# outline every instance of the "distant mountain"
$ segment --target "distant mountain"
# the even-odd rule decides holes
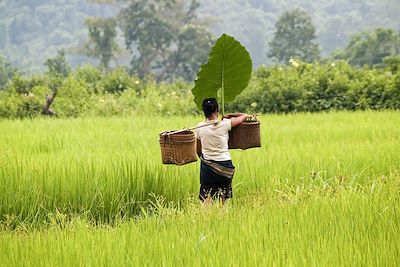
[[[249,48],[256,66],[271,63],[266,55],[268,50],[268,44],[272,37],[275,24],[278,18],[284,11],[294,8],[301,8],[310,14],[317,29],[318,38],[324,56],[328,55],[337,48],[345,46],[351,35],[358,32],[378,27],[388,27],[400,30],[400,0],[321,0],[317,1],[301,0],[200,0],[200,17],[207,21],[212,32],[217,36],[223,33],[227,33],[233,35]],[[87,16],[111,16],[117,14],[116,8],[85,3],[80,0],[0,0],[0,54],[5,55],[7,59],[28,72],[34,72],[42,70],[45,59],[55,55],[58,48],[65,48],[69,54],[68,59],[73,66],[89,61],[89,59],[73,52],[85,42],[87,35],[84,21]]]
[[[56,55],[58,49],[63,48],[67,50],[69,61],[74,65],[79,64],[88,59],[73,52],[78,47],[86,40],[87,33],[84,23],[86,16],[104,16],[116,14],[115,10],[97,5],[88,4],[80,0],[0,0],[0,54],[5,55],[10,62],[29,72],[35,72],[43,69],[45,59]]]
[[[250,49],[255,65],[265,64],[270,62],[266,55],[268,51],[268,44],[272,38],[276,21],[283,12],[290,9],[299,8],[307,12],[312,18],[317,30],[317,35],[322,51],[323,56],[327,56],[336,49],[346,45],[350,36],[364,30],[369,30],[378,27],[386,27],[400,30],[400,0],[320,0],[316,1],[302,0],[287,0],[283,1],[277,0],[201,0],[202,7],[202,13],[215,18],[217,22],[212,27],[214,34],[228,33],[235,36]]]

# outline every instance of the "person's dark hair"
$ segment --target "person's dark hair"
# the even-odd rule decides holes
[[[218,104],[215,98],[207,98],[209,99],[205,99],[202,104],[203,111],[205,116],[208,118],[212,115],[211,114],[217,111],[218,111]]]

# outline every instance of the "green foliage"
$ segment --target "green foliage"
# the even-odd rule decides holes
[[[306,62],[311,62],[317,60],[320,56],[319,46],[316,42],[315,27],[312,22],[311,17],[305,12],[298,9],[285,12],[281,15],[275,26],[276,30],[275,29],[274,37],[270,44],[270,49],[268,56],[272,58],[277,62],[288,64],[290,59],[298,58],[299,59]]]
[[[198,7],[197,1],[192,0],[189,6],[183,1],[132,0],[134,1],[128,1],[129,4],[121,10],[120,16],[122,29],[124,33],[126,46],[131,50],[133,56],[131,62],[131,71],[142,78],[150,74],[154,75],[159,80],[172,79],[178,76],[188,80],[192,80],[202,61],[205,60],[212,41],[212,36],[200,22],[196,18],[196,11]]]
[[[64,78],[68,76],[68,75],[71,70],[70,66],[69,66],[65,57],[65,52],[62,48],[61,50],[59,50],[56,57],[47,59],[45,63],[48,69],[48,73],[54,76],[64,77]]]
[[[396,83],[399,74],[384,70],[366,68],[362,69],[356,69],[343,62],[332,62],[325,64],[312,64],[294,61],[291,66],[266,68],[262,67],[258,69],[247,90],[227,107],[231,111],[245,111],[249,113],[294,112],[314,112],[332,110],[382,109],[398,109],[400,102],[400,89]]]
[[[172,84],[164,83],[158,84],[154,82],[148,82],[142,94],[138,100],[135,109],[137,114],[142,115],[148,115],[161,114],[165,116],[178,116],[195,115],[200,114],[192,100],[192,96],[189,89],[189,85],[186,81],[179,80]]]
[[[248,51],[236,40],[234,38],[224,34],[217,41],[214,47],[212,47],[207,63],[201,67],[198,77],[195,81],[195,86],[192,90],[194,97],[194,101],[200,110],[204,99],[213,97],[218,99],[218,92],[220,95],[222,110],[222,115],[224,112],[224,107],[225,101],[228,102],[233,101],[247,86],[252,74],[252,61]]]
[[[21,101],[21,97],[17,95],[4,90],[0,90],[0,118],[13,119],[17,118],[17,113],[18,105],[19,105]]]
[[[52,106],[52,110],[60,117],[104,116],[123,115],[145,115],[182,116],[190,114],[199,114],[190,89],[194,85],[179,79],[173,83],[165,82],[160,83],[148,78],[144,80],[128,74],[127,70],[117,69],[109,73],[104,73],[92,66],[87,65],[71,73],[64,79],[56,79],[50,74],[43,75],[25,76],[16,75],[0,94],[0,118],[12,118],[35,117],[40,115],[47,96],[54,92],[54,88],[58,88],[58,93]],[[388,59],[386,69],[355,68],[347,63],[339,61],[312,64],[293,60],[290,66],[261,67],[256,70],[247,87],[234,101],[225,105],[226,110],[230,112],[267,113],[313,112],[333,110],[400,109],[400,71],[396,58]]]
[[[37,86],[42,86],[46,85],[46,77],[38,75],[34,75],[30,77],[28,77],[20,75],[15,75],[11,81],[7,89],[18,94],[27,94],[32,93],[33,88]]]
[[[90,106],[90,101],[89,103],[90,96],[87,85],[73,76],[71,76],[64,80],[61,86],[58,90],[57,100],[53,103],[52,107],[59,116],[64,117],[77,117],[86,112],[86,111]]]
[[[391,56],[384,58],[383,62],[386,67],[389,68],[392,73],[395,73],[399,71],[400,69],[400,55],[396,55],[398,56]]]
[[[103,77],[103,73],[97,68],[91,65],[86,65],[82,67],[81,67],[76,70],[76,73],[77,79],[83,82],[88,86],[87,90],[92,94],[97,94],[103,92],[103,87],[101,86],[102,82],[101,81]]]
[[[256,67],[273,62],[266,56],[269,50],[269,43],[274,32],[274,25],[282,13],[293,8],[299,8],[310,14],[317,29],[319,45],[323,56],[331,54],[334,50],[346,46],[351,36],[358,32],[379,27],[384,27],[396,29],[400,29],[400,2],[395,0],[350,0],[320,1],[298,0],[275,1],[269,0],[203,0],[197,1],[200,5],[195,14],[199,17],[198,22],[204,22],[204,29],[218,36],[225,32],[233,36],[249,49]],[[0,53],[6,56],[12,64],[28,74],[44,70],[43,60],[52,56],[61,48],[71,48],[84,44],[87,39],[88,33],[84,24],[86,17],[114,17],[118,15],[120,9],[118,5],[110,5],[111,0],[102,0],[97,2],[107,3],[103,5],[88,3],[93,1],[70,0],[36,1],[0,1]],[[87,57],[75,54],[68,58],[72,67],[86,63]],[[118,56],[119,63],[125,63],[128,56],[124,54]],[[118,1],[122,7],[126,7],[130,0]],[[119,35],[118,44],[122,47],[124,43],[123,36]],[[192,80],[198,70],[199,64],[196,69],[187,80]],[[186,7],[190,6],[191,0],[186,0]],[[203,59],[206,60],[207,52],[204,53]],[[197,64],[205,63],[201,61]]]
[[[210,48],[213,41],[213,36],[205,27],[201,27],[198,25],[186,25],[181,28],[176,38],[177,46],[178,48],[170,53],[169,57],[165,63],[166,65],[163,76],[170,80],[182,78],[186,80],[193,80],[195,77],[202,63],[206,62],[207,58],[207,52]]]
[[[347,60],[351,64],[355,66],[361,66],[365,65],[372,66],[383,66],[384,60],[387,57],[396,56],[400,54],[400,35],[391,29],[378,28],[370,32],[365,32],[354,35],[348,45],[344,49],[336,51],[333,58]]]
[[[270,49],[270,44],[275,30],[273,26],[278,20],[279,16],[286,11],[296,8],[303,10],[311,16],[315,26],[318,37],[316,41],[320,47],[322,56],[327,56],[337,49],[346,46],[351,36],[358,32],[379,27],[386,27],[400,30],[400,2],[395,0],[340,0],[330,1],[288,0],[284,1],[268,0],[201,0],[201,16],[210,17],[213,22],[210,27],[215,34],[226,32],[234,36],[249,49],[256,67],[273,63],[267,56]]]
[[[117,33],[116,29],[117,23],[114,18],[87,18],[86,21],[86,26],[88,27],[89,35],[89,40],[85,47],[86,54],[91,57],[96,58],[100,60],[100,67],[105,71],[109,70],[110,59],[115,58],[114,52],[118,50],[118,46],[115,40]]]
[[[0,53],[5,54],[15,66],[27,73],[35,73],[44,70],[43,61],[47,58],[51,57],[56,54],[58,50],[66,47],[71,48],[75,47],[79,44],[83,44],[87,35],[87,31],[84,24],[85,18],[89,16],[111,15],[115,15],[115,9],[104,6],[89,4],[79,0],[59,0],[47,1],[42,0],[38,1],[0,1],[0,32],[4,32],[4,35],[0,37],[0,42],[3,46],[0,45]],[[81,63],[88,58],[76,55],[74,55],[69,58],[72,67]],[[4,30],[1,30],[3,24]]]
[[[7,61],[2,57],[0,55],[0,90],[2,90],[8,83],[17,73],[17,69],[15,68]]]
[[[49,93],[50,95],[50,91],[47,87],[40,85],[34,85],[28,92],[22,93],[18,93],[9,87],[8,90],[0,91],[0,118],[6,118],[10,119],[21,118],[33,118],[39,116],[41,113],[45,98]]]
[[[110,93],[120,93],[128,89],[136,89],[139,93],[140,89],[139,88],[140,82],[138,79],[134,80],[135,79],[130,77],[130,76],[126,70],[121,68],[118,68],[108,75],[105,76],[102,82],[102,85],[105,92]]]
[[[32,118],[39,116],[41,113],[45,98],[50,92],[51,91],[47,88],[43,86],[34,86],[36,87],[32,88],[32,92],[26,95],[22,95],[20,99],[21,101],[18,105],[16,113],[16,117],[23,118],[27,117]]]

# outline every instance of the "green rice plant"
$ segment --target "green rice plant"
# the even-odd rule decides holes
[[[199,185],[199,163],[179,167],[162,165],[157,134],[167,129],[177,129],[194,125],[202,118],[196,117],[163,118],[159,117],[126,117],[121,118],[37,119],[32,120],[0,121],[0,225],[6,222],[12,229],[22,225],[47,225],[54,213],[65,215],[67,220],[82,216],[94,223],[112,223],[135,217],[145,207],[149,205],[153,195],[165,197],[166,202],[185,208],[187,201],[196,199]],[[400,117],[398,112],[381,112],[329,113],[261,116],[262,128],[262,148],[243,151],[231,151],[234,164],[237,169],[233,182],[235,202],[255,193],[270,195],[288,188],[306,188],[310,187],[325,188],[338,185],[355,187],[364,185],[379,178],[393,175],[399,171],[400,161],[397,149],[400,145]]]
[[[151,202],[157,216],[153,216],[147,211],[143,211],[139,219],[123,222],[114,227],[104,226],[94,226],[79,218],[65,224],[55,223],[45,231],[27,231],[21,227],[14,231],[0,231],[0,255],[4,266],[120,266],[124,265],[135,266],[260,266],[344,266],[351,265],[374,266],[396,266],[400,264],[399,249],[400,226],[399,209],[399,174],[364,184],[363,188],[342,185],[330,187],[336,191],[324,190],[319,186],[277,192],[272,194],[256,193],[224,206],[203,206],[193,203],[184,210],[166,205],[161,197]],[[63,221],[61,216],[54,215],[55,220]]]
[[[197,199],[199,163],[179,167],[162,165],[157,133],[167,129],[177,129],[196,124],[200,117],[187,117],[173,118],[149,117],[7,120],[0,121],[0,252],[1,266],[175,266],[179,265],[200,266],[325,266],[350,265],[373,266],[399,266],[400,212],[400,158],[397,151],[400,146],[400,113],[391,111],[380,112],[350,112],[262,116],[262,147],[245,151],[231,151],[237,170],[234,179],[234,198],[226,205],[201,205]]]

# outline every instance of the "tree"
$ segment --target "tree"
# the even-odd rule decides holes
[[[394,56],[400,54],[400,35],[396,33],[391,29],[378,28],[371,32],[364,32],[354,35],[351,39],[348,45],[344,49],[336,51],[332,56],[336,59],[343,59],[348,61],[351,65],[358,66],[368,65],[369,66],[379,66],[383,65],[385,57]]]
[[[48,73],[55,76],[63,77],[67,77],[70,72],[71,69],[66,60],[65,53],[64,49],[59,49],[56,57],[50,58],[48,58],[44,64],[48,67]]]
[[[169,77],[167,78],[174,78],[181,77],[187,80],[193,80],[202,63],[205,63],[207,59],[207,53],[212,44],[213,37],[205,28],[194,25],[185,25],[180,31],[176,38],[177,48],[171,50],[168,57],[164,62],[164,69],[159,78]]]
[[[85,47],[85,51],[86,55],[96,58],[100,60],[100,68],[107,72],[109,68],[110,61],[113,57],[116,61],[116,57],[114,56],[114,52],[118,50],[118,46],[115,40],[117,33],[116,28],[117,24],[115,18],[87,18],[86,21],[86,26],[88,27],[89,35],[89,40]]]
[[[183,0],[167,0],[163,1],[155,0],[129,0],[127,6],[123,8],[120,14],[121,24],[125,37],[126,47],[130,49],[133,56],[131,62],[131,71],[141,77],[152,74],[156,76],[158,80],[167,79],[172,79],[179,76],[189,80],[193,79],[200,65],[207,59],[207,55],[212,43],[212,36],[201,23],[197,20],[196,13],[199,6],[197,0],[192,0],[188,6]]]
[[[316,37],[315,32],[315,28],[309,15],[306,12],[296,9],[284,13],[280,16],[275,26],[276,28],[273,39],[270,43],[270,49],[268,56],[278,62],[287,64],[291,58],[297,58],[303,60],[301,61],[310,62],[320,59],[320,50],[318,45],[315,41]]]
[[[45,64],[48,68],[49,80],[49,87],[52,92],[52,96],[46,96],[46,101],[42,108],[42,114],[52,116],[56,114],[49,108],[54,101],[57,94],[58,90],[62,83],[62,80],[68,76],[71,70],[71,69],[66,60],[65,55],[65,51],[62,49],[58,51],[57,57],[47,59]]]
[[[396,74],[400,69],[400,55],[395,55],[397,56],[389,56],[384,58],[383,62],[386,67],[387,68],[394,74]]]
[[[17,69],[12,66],[7,60],[3,59],[4,58],[0,56],[0,90],[5,87],[8,83],[17,73]]]

